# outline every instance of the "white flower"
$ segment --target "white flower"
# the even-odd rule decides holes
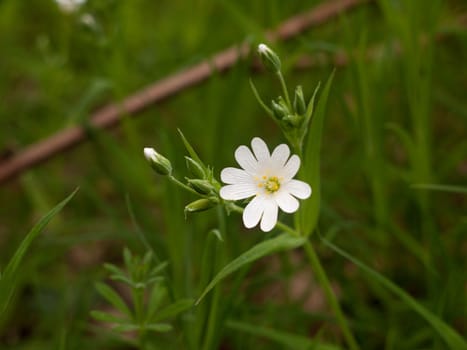
[[[55,0],[63,12],[70,13],[75,12],[82,4],[86,2],[86,0]]]
[[[278,145],[270,155],[267,145],[262,139],[255,137],[251,142],[253,153],[244,145],[238,147],[235,153],[235,159],[243,169],[229,167],[222,170],[221,175],[222,181],[228,185],[221,187],[220,196],[226,200],[237,200],[244,199],[254,196],[243,212],[243,223],[248,228],[254,228],[261,219],[260,229],[265,232],[272,230],[277,223],[278,208],[287,213],[292,213],[298,210],[299,202],[295,197],[305,199],[311,195],[312,189],[307,183],[293,179],[300,166],[300,158],[296,155],[292,155],[289,159],[290,153],[289,147],[285,144]]]

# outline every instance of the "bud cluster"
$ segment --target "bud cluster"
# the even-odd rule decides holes
[[[203,197],[203,198],[194,201],[185,206],[185,213],[191,213],[204,211],[215,207],[219,202],[218,185],[216,180],[214,179],[212,169],[204,166],[204,165],[190,157],[186,156],[185,158],[187,167],[191,175],[196,178],[186,178],[188,186],[194,190],[199,195]]]
[[[205,166],[193,151],[192,147],[188,144],[187,149],[193,157],[185,156],[186,165],[190,176],[185,178],[186,184],[175,178],[172,173],[173,169],[170,161],[152,148],[144,148],[144,154],[148,162],[155,172],[161,175],[166,176],[173,182],[191,193],[201,197],[185,206],[185,214],[204,211],[214,207],[220,202],[219,191],[220,185],[213,176],[213,172],[211,168]],[[187,143],[186,139],[182,136],[183,141]]]
[[[258,53],[264,66],[269,71],[275,73],[281,84],[283,95],[271,101],[269,108],[261,99],[253,84],[252,87],[259,103],[272,118],[276,121],[283,131],[286,137],[297,152],[301,150],[303,142],[307,132],[312,115],[314,99],[317,90],[316,88],[315,93],[308,103],[306,103],[302,87],[300,85],[296,87],[293,98],[293,102],[291,102],[286,84],[281,71],[281,60],[277,54],[265,44],[258,45]]]

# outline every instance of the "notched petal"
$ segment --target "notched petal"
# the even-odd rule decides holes
[[[299,180],[292,179],[287,183],[285,185],[285,190],[287,191],[294,196],[301,199],[305,199],[311,196],[312,192],[312,189],[309,184]]]
[[[270,155],[269,150],[266,144],[261,138],[257,137],[256,137],[252,139],[251,143],[252,149],[257,160],[261,163],[265,162],[269,162],[270,158]]]
[[[245,171],[241,169],[231,167],[227,167],[222,170],[220,175],[223,182],[229,184],[251,183],[252,181],[251,176]]]
[[[246,199],[256,194],[256,187],[252,184],[233,184],[224,186],[220,190],[220,195],[222,199],[229,200],[235,200]]]
[[[263,232],[268,232],[272,230],[275,226],[277,222],[278,212],[278,207],[274,200],[268,200],[264,201],[264,212],[262,216],[261,221],[260,227]]]
[[[290,151],[289,147],[285,144],[279,144],[274,150],[271,156],[271,162],[279,168],[283,168],[285,164],[290,155]]]
[[[245,208],[242,216],[243,222],[246,228],[252,228],[256,226],[259,222],[264,211],[264,207],[262,201],[259,197],[255,197]]]
[[[300,158],[296,155],[292,155],[285,165],[282,170],[282,176],[284,177],[285,181],[287,181],[293,178],[297,173],[300,167]]]
[[[249,148],[243,145],[241,145],[236,149],[235,154],[235,158],[239,165],[246,171],[251,174],[255,173],[258,167],[257,161],[253,155],[253,154]]]
[[[275,198],[277,204],[280,208],[283,211],[287,213],[292,213],[298,210],[299,206],[299,204],[298,200],[287,192],[285,191],[282,191],[278,192]]]

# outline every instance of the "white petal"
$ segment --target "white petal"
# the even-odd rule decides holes
[[[283,185],[284,186],[284,190],[288,192],[294,196],[301,199],[305,199],[311,196],[312,190],[310,186],[306,183],[302,181],[293,179]]]
[[[291,195],[286,191],[282,190],[284,191],[278,191],[275,196],[275,199],[278,206],[279,206],[281,210],[287,213],[292,213],[298,210],[299,206],[299,203],[297,199]]]
[[[243,214],[243,222],[246,228],[252,228],[256,226],[259,222],[263,213],[264,209],[264,206],[262,198],[258,196],[256,196],[245,208]]]
[[[256,137],[252,139],[251,144],[254,154],[259,163],[269,162],[270,158],[270,156],[268,148],[266,144],[261,138],[257,137]]]
[[[300,166],[300,158],[296,155],[292,155],[281,171],[282,175],[283,176],[285,181],[288,181],[294,177],[298,171]]]
[[[274,150],[271,156],[271,163],[278,167],[278,168],[282,168],[286,162],[290,154],[290,150],[288,146],[285,144],[279,144]]]
[[[235,154],[235,158],[239,165],[246,171],[251,174],[255,174],[258,167],[257,161],[248,147],[241,145],[236,149]]]
[[[274,200],[272,198],[269,200],[264,200],[264,206],[263,204],[264,212],[262,216],[260,227],[262,231],[267,232],[272,230],[275,226],[277,222],[278,212],[278,207]]]
[[[223,186],[220,190],[220,195],[223,199],[228,200],[235,200],[244,199],[252,196],[256,194],[257,188],[252,184],[248,184],[234,184]]]
[[[220,175],[223,182],[229,184],[250,183],[252,183],[252,179],[250,175],[245,171],[237,168],[229,167],[222,170]]]

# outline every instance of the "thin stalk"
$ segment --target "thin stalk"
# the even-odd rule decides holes
[[[350,350],[358,350],[359,347],[348,325],[345,317],[342,311],[326,274],[317,255],[316,254],[311,242],[307,240],[304,246],[306,254],[309,259],[310,265],[315,274],[321,286],[323,287],[325,295],[329,305],[330,306],[343,333]],[[281,229],[284,231],[289,233],[294,236],[298,237],[300,236],[299,232],[281,222],[277,222],[276,227]],[[243,208],[232,203],[229,203],[229,210],[242,214],[244,210]]]
[[[287,105],[289,108],[289,110],[292,110],[292,106],[289,95],[288,91],[287,86],[283,77],[282,73],[280,71],[276,73],[279,80],[285,97]]]
[[[194,190],[194,189],[183,183],[173,176],[171,175],[168,176],[168,177],[170,181],[171,181],[177,185],[183,188],[189,192],[196,195],[196,196],[200,196],[200,194]]]
[[[215,348],[216,342],[216,333],[219,329],[219,323],[223,324],[223,320],[220,320],[219,301],[220,303],[221,292],[220,283],[214,289],[214,293],[212,297],[210,305],[208,318],[207,323],[207,329],[205,339],[204,338],[203,350],[210,350],[211,348]],[[217,214],[219,226],[219,229],[223,237],[225,238],[227,237],[226,230],[226,225],[225,214],[221,207],[217,207]],[[216,250],[214,254],[214,264],[217,270],[220,260],[221,254]]]
[[[215,336],[215,332],[217,328],[217,321],[218,309],[220,297],[220,288],[215,288],[208,317],[208,322],[205,340],[204,343],[203,350],[207,350],[211,349]]]
[[[332,288],[329,280],[313,247],[311,242],[308,239],[304,245],[304,249],[309,260],[311,267],[315,274],[318,281],[323,288],[327,301],[332,310],[341,329],[344,335],[346,341],[348,345],[350,350],[358,350],[359,347],[348,325],[345,317],[342,311]]]

